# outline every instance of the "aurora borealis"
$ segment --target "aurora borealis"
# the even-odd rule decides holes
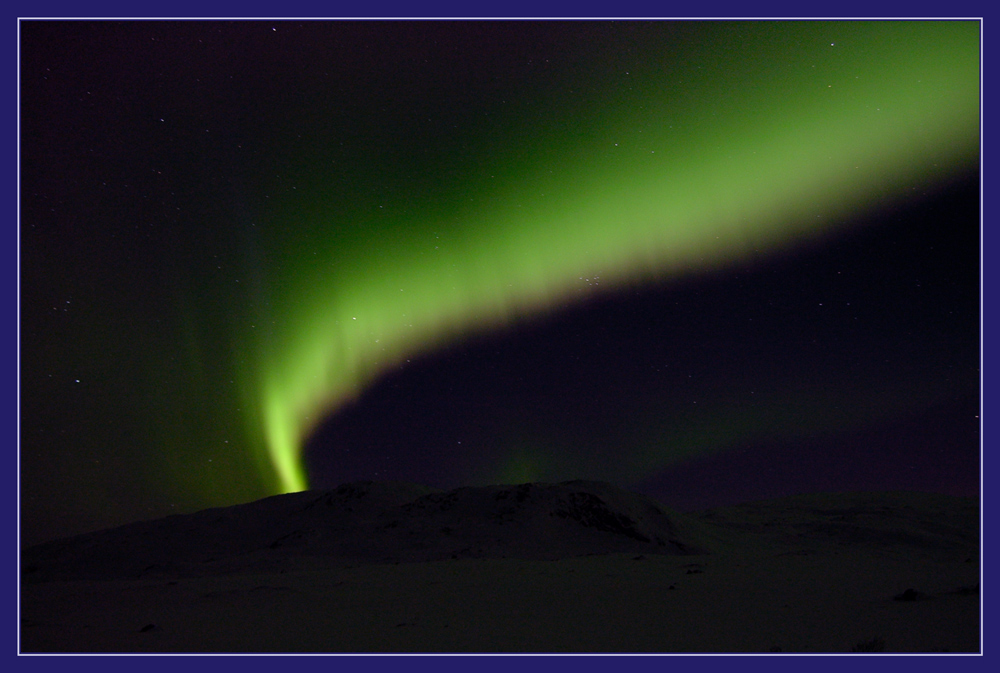
[[[837,429],[848,433],[977,394],[978,387],[977,201],[954,183],[967,184],[979,160],[979,23],[968,22],[26,22],[21,25],[22,508],[25,534],[37,538],[203,506],[228,504],[350,478],[440,480],[440,486],[501,481],[604,478],[630,485],[653,482],[670,465],[723,453],[749,439],[781,443]],[[874,244],[884,223],[941,209],[941,203],[965,205],[961,221],[923,223],[943,237],[922,282],[941,285],[935,299],[893,296],[883,287],[865,287],[880,264],[889,276],[923,262],[875,257],[838,299],[811,292],[799,266],[766,292],[803,292],[759,331],[735,321],[760,295],[717,283],[730,272],[763,288],[769,268],[802,254],[819,275],[829,247],[840,265],[858,257],[845,240],[885,251],[908,243]],[[632,310],[647,315],[646,291],[689,308],[659,317],[631,354],[593,352],[588,375],[600,392],[559,384],[532,402],[538,414],[520,424],[511,399],[526,393],[509,379],[519,366],[563,380],[559,352],[576,353],[564,334]],[[400,410],[373,396],[387,384],[413,390],[407,404],[424,403],[423,421],[463,418],[482,429],[473,441],[434,435],[448,450],[404,442]],[[361,439],[346,447],[330,424],[359,423],[366,410],[383,409],[394,467],[379,474]],[[701,408],[676,411],[677,382],[648,384],[647,373],[670,366],[709,381],[695,390]],[[445,392],[430,393],[445,371],[462,385],[466,402],[487,389],[480,416],[448,416]],[[514,344],[533,354],[496,365],[496,376],[433,357],[502,351]],[[761,344],[752,356],[733,357],[724,376],[692,353],[716,340],[711,356],[732,352],[743,336]],[[630,424],[605,436],[567,437],[617,403]],[[842,342],[813,357],[795,352],[795,324]],[[894,341],[944,305],[960,313],[909,346]],[[598,372],[612,371],[636,390],[611,395]],[[825,305],[843,316],[804,317],[790,306]],[[620,344],[639,323],[608,326]],[[706,316],[726,314],[734,323],[711,325]],[[880,371],[885,347],[899,358]]]

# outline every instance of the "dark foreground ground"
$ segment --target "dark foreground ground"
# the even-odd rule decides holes
[[[22,555],[20,651],[24,652],[975,652],[980,649],[979,510],[976,500],[910,493],[811,495],[689,514],[674,513],[644,498],[592,481],[438,492],[406,484],[352,484],[330,492],[309,492],[106,531],[29,548]]]

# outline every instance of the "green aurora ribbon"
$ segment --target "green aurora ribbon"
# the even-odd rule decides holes
[[[826,234],[856,212],[897,199],[979,161],[980,25],[975,21],[743,22],[705,24],[704,38],[677,50],[668,44],[640,70],[599,77],[590,85],[544,98],[546,125],[539,117],[500,110],[458,126],[452,144],[424,166],[413,146],[388,140],[368,156],[379,168],[360,165],[350,181],[326,168],[311,170],[311,183],[280,203],[272,215],[284,230],[297,232],[267,250],[283,273],[270,289],[268,310],[259,310],[253,334],[239,340],[237,349],[246,431],[268,492],[292,492],[309,487],[301,456],[303,443],[315,425],[393,365],[468,333],[507,324],[521,315],[554,309],[597,292],[710,267]],[[365,181],[376,176],[391,186],[389,199],[363,195]]]

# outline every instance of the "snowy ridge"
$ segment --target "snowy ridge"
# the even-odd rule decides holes
[[[339,565],[417,562],[461,558],[492,558],[553,559],[615,553],[676,555],[707,553],[698,523],[651,500],[602,482],[573,481],[556,484],[531,483],[512,486],[467,487],[445,492],[414,484],[367,482],[346,484],[329,491],[313,491],[272,497],[255,502],[143,522],[38,545],[23,551],[22,570],[26,583],[59,579],[103,579],[152,576],[198,576],[249,571],[272,571],[311,564]]]

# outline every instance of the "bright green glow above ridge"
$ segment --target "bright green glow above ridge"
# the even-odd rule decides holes
[[[712,40],[680,56],[664,48],[662,77],[622,75],[621,81],[600,83],[584,103],[564,102],[552,112],[564,121],[545,132],[520,127],[517,118],[500,122],[508,140],[497,150],[462,160],[478,169],[458,183],[452,170],[439,187],[386,214],[375,201],[325,205],[320,183],[312,199],[287,205],[280,217],[309,233],[287,256],[305,260],[289,272],[275,298],[273,329],[246,348],[245,383],[250,434],[261,438],[266,480],[275,492],[298,491],[309,486],[300,458],[302,442],[320,420],[394,363],[468,332],[508,322],[518,315],[557,307],[600,290],[726,263],[758,250],[787,245],[837,226],[838,221],[875,203],[899,197],[977,159],[979,139],[979,25],[975,22],[800,22],[715,25]],[[683,55],[684,69],[668,68]],[[401,168],[393,179],[406,182]]]

